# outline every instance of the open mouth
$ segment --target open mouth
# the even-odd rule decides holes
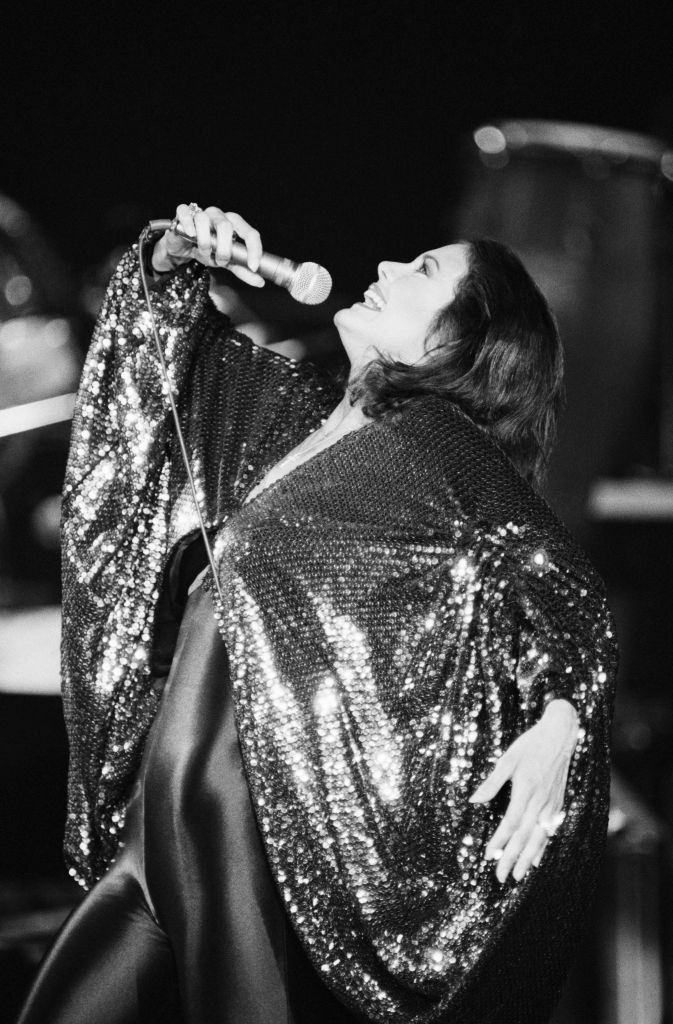
[[[372,286],[364,292],[364,305],[368,307],[379,311],[383,309],[386,303],[380,294]]]

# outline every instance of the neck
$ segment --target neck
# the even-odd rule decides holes
[[[332,411],[324,423],[323,428],[325,432],[329,432],[343,428],[353,429],[369,421],[370,418],[364,414],[359,400],[353,405],[351,405],[347,391],[337,405]]]

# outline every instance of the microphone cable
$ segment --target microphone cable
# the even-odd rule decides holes
[[[170,408],[184,466],[187,476],[201,532],[221,609],[224,605],[223,598],[214,557],[203,514],[199,501],[198,493],[187,450],[164,354],[158,332],[147,279],[145,256],[145,248],[154,232],[149,223],[140,234],[138,244],[140,278],[149,315],[152,332],[159,361],[162,379],[166,387]]]

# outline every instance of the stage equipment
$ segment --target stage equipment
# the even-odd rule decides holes
[[[665,823],[648,809],[641,797],[628,786],[618,772],[612,771],[611,796],[606,851],[596,896],[586,931],[562,996],[549,1024],[661,1024],[668,1019],[670,980],[667,976],[672,938],[670,896],[673,865],[670,856],[670,832]]]
[[[600,980],[600,1024],[661,1024],[669,996],[665,971],[671,952],[671,884],[670,831],[663,822],[653,815],[639,797],[618,774],[613,773],[607,852],[597,901],[596,930],[596,957]]]
[[[69,423],[82,362],[81,351],[77,341],[77,321],[73,315],[74,293],[62,264],[27,213],[10,198],[0,195],[0,606],[55,603],[60,596],[59,515],[60,494],[68,447]]]
[[[548,299],[558,319],[566,353],[567,404],[549,474],[547,496],[566,523],[586,543],[586,504],[592,482],[597,478],[673,473],[673,385],[671,333],[673,328],[673,306],[669,297],[672,256],[671,203],[673,161],[662,142],[645,136],[600,127],[544,121],[505,121],[479,127],[466,143],[464,154],[464,192],[449,224],[456,238],[491,237],[507,243],[518,253]]]

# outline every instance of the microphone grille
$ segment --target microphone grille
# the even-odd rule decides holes
[[[306,262],[299,265],[294,274],[289,292],[294,299],[302,303],[312,305],[319,304],[326,300],[332,290],[332,280],[330,274],[324,267],[312,262]]]

